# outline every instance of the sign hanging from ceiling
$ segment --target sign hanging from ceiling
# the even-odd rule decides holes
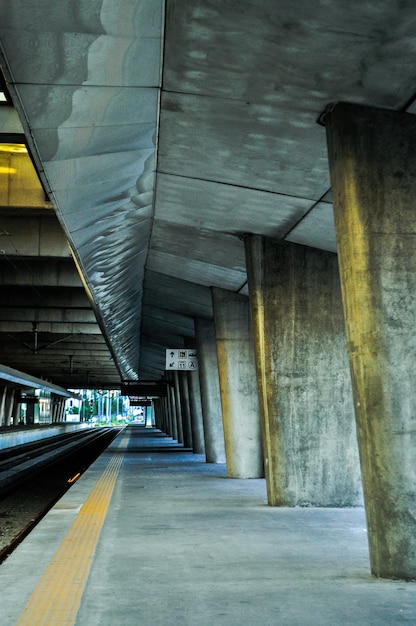
[[[190,349],[166,349],[166,370],[179,370],[186,371],[197,370],[198,368],[197,354],[196,350]]]

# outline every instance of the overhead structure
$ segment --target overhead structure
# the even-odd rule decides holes
[[[15,385],[20,388],[29,389],[39,389],[66,398],[78,398],[78,395],[58,386],[43,380],[35,378],[17,370],[1,365],[0,366],[0,385]]]
[[[102,386],[123,380],[159,380],[165,372],[165,348],[181,348],[195,337],[194,319],[212,319],[211,286],[248,295],[243,235],[253,233],[336,252],[325,131],[316,121],[330,102],[347,101],[414,113],[416,47],[414,43],[414,2],[283,1],[166,0],[75,0],[65,5],[38,0],[3,0],[0,4],[1,65],[7,85],[0,109],[0,142],[10,145],[19,135],[26,142],[47,197],[12,195],[16,179],[12,163],[0,164],[0,234],[2,293],[0,312],[0,362],[23,370],[25,359],[31,374],[41,376],[46,369],[53,380],[66,386]],[[82,276],[83,286],[74,268],[72,254]]]

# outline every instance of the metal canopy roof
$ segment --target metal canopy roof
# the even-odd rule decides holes
[[[45,0],[0,0],[0,30],[3,70],[37,169],[73,251],[91,299],[97,326],[104,334],[109,350],[105,358],[115,360],[116,368],[105,372],[98,356],[89,363],[89,379],[104,384],[113,378],[155,380],[163,376],[165,347],[180,347],[194,336],[194,317],[212,318],[210,286],[217,286],[247,294],[242,233],[255,233],[333,251],[335,245],[325,131],[316,121],[329,102],[347,101],[415,113],[416,7],[413,1],[373,0],[241,0],[234,2],[216,0],[76,0],[62,4]],[[86,368],[80,368],[75,384],[86,384]],[[13,361],[10,351],[0,355],[0,362]],[[36,359],[29,364],[36,373]]]
[[[67,398],[79,398],[77,394],[70,392],[65,389],[53,384],[26,374],[15,369],[0,365],[0,381],[7,386],[10,384],[19,388],[26,389],[39,389]]]

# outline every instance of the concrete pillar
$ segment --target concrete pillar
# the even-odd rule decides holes
[[[173,385],[172,377],[169,375],[170,382],[168,388],[168,395],[167,397],[168,401],[171,426],[172,433],[171,434],[172,438],[176,441],[178,441],[178,435],[177,418],[175,398],[175,393]]]
[[[327,116],[326,123],[340,269],[362,470],[372,573],[380,577],[416,579],[416,443],[415,434],[416,398],[415,375],[416,351],[416,119],[414,115],[340,103]]]
[[[189,395],[191,418],[191,423],[193,447],[193,452],[196,454],[205,454],[204,430],[203,421],[199,375],[197,371],[189,371],[187,374],[189,391]]]
[[[226,463],[225,453],[224,436],[220,395],[215,334],[214,324],[211,320],[195,319],[196,343],[198,358],[202,409],[206,458],[207,463]]]
[[[52,397],[51,406],[51,423],[55,423],[57,420],[57,412],[59,407],[58,400],[55,396]]]
[[[58,422],[64,422],[65,420],[65,415],[66,397],[65,399],[64,397],[59,399],[59,407],[58,418]]]
[[[154,400],[154,411],[155,427],[167,434],[171,436],[169,424],[167,417],[166,405],[167,405],[167,397],[160,397]]]
[[[9,389],[5,386],[1,386],[3,387],[0,387],[0,426],[4,426],[6,425],[5,414],[5,406],[7,394],[7,389]]]
[[[13,421],[13,413],[14,403],[15,389],[8,387],[6,393],[5,403],[4,408],[4,425],[6,426],[10,425]]]
[[[161,426],[163,420],[162,419],[162,411],[161,398],[155,398],[153,401],[153,407],[154,421],[157,428],[162,429]]]
[[[189,393],[187,375],[187,371],[179,371],[178,374],[180,395],[181,399],[182,417],[183,429],[184,447],[192,449],[193,445],[192,441],[191,422],[190,404],[189,397]]]
[[[170,435],[166,409],[166,397],[159,397],[155,403],[155,424],[158,429],[165,433]]]
[[[20,391],[16,390],[13,396],[11,411],[11,419],[12,423],[16,426],[19,425],[20,421],[21,402],[20,399]]]
[[[199,375],[198,371],[186,371],[188,390],[192,442],[193,452],[196,454],[205,454],[204,430],[203,421]],[[184,338],[184,346],[189,349],[196,349],[195,340],[188,338]]]
[[[158,426],[162,431],[170,436],[172,436],[171,422],[169,417],[168,404],[168,397],[166,396],[161,398],[160,399],[162,416],[161,417],[161,422]]]
[[[60,404],[59,403],[58,397],[54,395],[52,395],[51,400],[51,423],[55,423],[58,419],[58,413]]]
[[[168,435],[173,438],[172,415],[171,417],[170,409],[169,392],[168,390],[166,396],[162,398],[163,408],[163,426],[162,431]]]
[[[257,236],[246,237],[247,264],[254,333],[257,371],[263,425],[265,465],[269,504],[273,505],[294,506],[343,506],[356,505],[362,503],[361,486],[349,368],[348,364],[337,260],[335,254],[298,245],[281,242]]]
[[[253,343],[250,320],[249,301],[247,297],[224,289],[213,288],[212,293],[218,364],[227,468],[227,475],[232,478],[259,478],[264,476],[260,415]]]
[[[178,371],[173,371],[172,374],[173,379],[174,401],[175,409],[176,413],[177,431],[177,439],[178,443],[184,443],[183,433],[183,429],[182,410],[179,385],[179,380]]]

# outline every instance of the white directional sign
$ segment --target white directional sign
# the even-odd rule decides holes
[[[188,349],[166,349],[166,370],[180,370],[184,371],[197,370],[198,366],[197,355],[196,350]]]

